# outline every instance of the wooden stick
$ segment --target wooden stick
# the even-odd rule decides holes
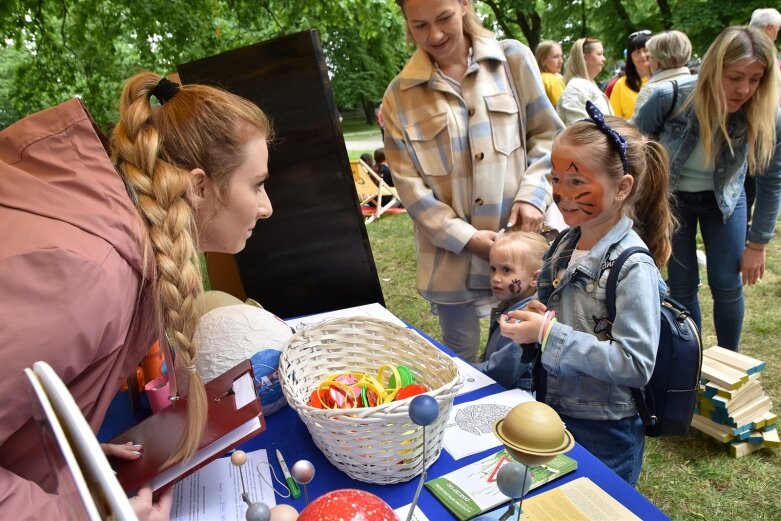
[[[763,361],[718,346],[714,346],[703,351],[703,356],[719,361],[748,374],[753,374],[763,370],[766,365]]]

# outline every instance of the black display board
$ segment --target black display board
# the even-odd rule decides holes
[[[324,58],[317,31],[311,30],[271,40],[180,65],[178,71],[182,82],[217,85],[257,103],[271,118],[276,132],[275,142],[269,146],[269,178],[267,188],[273,207],[272,218],[259,221],[245,249],[235,256],[238,272],[246,294],[280,317],[287,318],[376,302],[385,304],[366,230],[357,200],[353,179]]]

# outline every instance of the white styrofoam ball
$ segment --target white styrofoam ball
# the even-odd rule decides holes
[[[251,360],[255,377],[255,384],[265,415],[274,413],[286,404],[279,381],[278,372],[279,360],[282,348],[288,344],[293,335],[291,328],[273,314],[261,308],[245,304],[240,304],[214,308],[202,316],[195,331],[194,340],[198,349],[197,366],[202,378],[207,382],[224,373],[245,359]]]

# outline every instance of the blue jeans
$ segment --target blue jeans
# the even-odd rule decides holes
[[[676,192],[677,202],[676,210],[680,226],[672,241],[672,256],[668,265],[668,281],[671,297],[687,308],[700,328],[702,323],[700,306],[698,301],[699,269],[696,256],[696,235],[698,222],[701,231],[707,258],[707,278],[713,300],[713,314],[718,345],[738,352],[744,314],[744,301],[742,281],[740,271],[740,260],[745,247],[746,235],[746,203],[745,194],[741,196],[733,213],[725,223],[712,191],[700,192]]]
[[[566,427],[574,437],[576,441],[632,486],[636,484],[641,471],[643,457],[645,436],[643,423],[639,415],[619,420],[596,420],[580,419],[561,414]]]

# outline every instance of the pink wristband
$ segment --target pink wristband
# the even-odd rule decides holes
[[[545,314],[544,314],[542,322],[541,322],[537,338],[537,343],[540,344],[542,343],[543,335],[545,327],[546,324],[549,318],[551,312],[547,310]]]

